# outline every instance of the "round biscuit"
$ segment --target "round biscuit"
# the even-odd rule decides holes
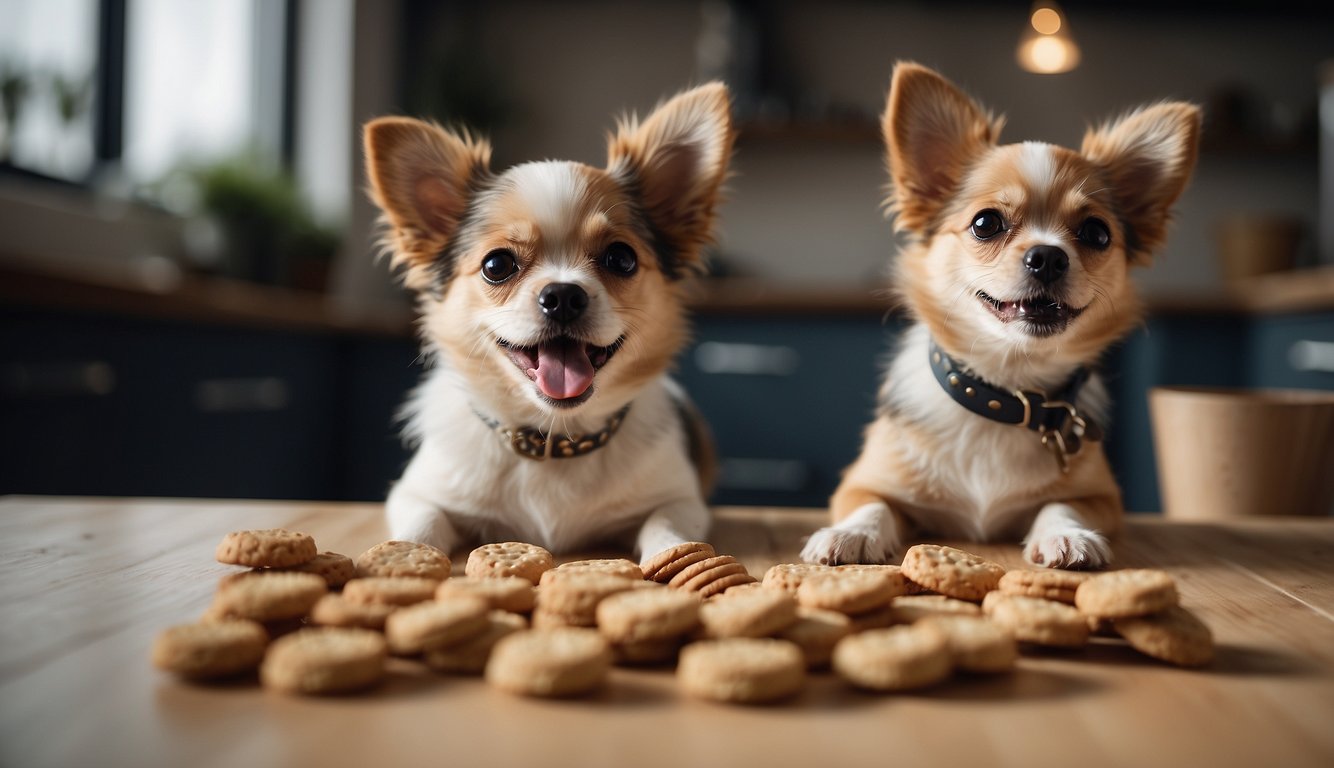
[[[158,668],[188,679],[211,679],[229,676],[256,669],[262,659],[269,639],[264,627],[255,622],[246,620],[225,620],[208,623],[174,626],[162,631],[155,639],[151,655],[153,664]]]
[[[867,612],[849,616],[853,633],[874,629],[882,629],[902,623],[898,621],[892,604]]]
[[[418,654],[430,647],[448,645],[468,639],[482,632],[487,626],[488,603],[484,599],[474,596],[458,596],[440,602],[428,601],[403,608],[389,615],[385,624],[385,636],[391,653],[405,656]]]
[[[796,621],[796,601],[786,593],[769,590],[751,590],[734,594],[725,594],[721,597],[704,603],[700,610],[700,619],[703,635],[710,638],[750,637],[766,637],[781,631]]]
[[[959,614],[961,615],[940,615],[924,618],[921,623],[939,631],[945,638],[953,666],[962,671],[977,673],[997,673],[1012,670],[1018,657],[1018,645],[1013,635],[998,625],[984,618]]]
[[[1000,579],[997,590],[1003,593],[1052,600],[1073,605],[1075,591],[1091,574],[1084,572],[1055,569],[1018,569],[1009,571]]]
[[[679,637],[691,631],[699,624],[700,600],[692,595],[674,590],[646,590],[636,589],[610,595],[598,603],[596,610],[597,625],[600,633],[611,642],[621,644],[665,640]]]
[[[323,578],[314,574],[272,570],[266,570],[247,574],[220,586],[214,598],[214,609],[223,616],[267,622],[303,617],[308,614],[318,600],[328,592],[327,583]]]
[[[643,574],[639,566],[632,561],[622,558],[613,558],[609,559],[594,559],[570,561],[557,566],[552,570],[561,571],[594,572],[623,577],[634,580],[644,580]]]
[[[518,613],[527,613],[533,611],[536,599],[536,588],[529,580],[519,577],[506,577],[480,578],[468,576],[450,578],[441,582],[435,593],[435,600],[444,600],[454,596],[469,595],[480,597],[486,600],[491,608]]]
[[[903,574],[901,566],[888,564],[845,564],[832,567],[835,573],[862,572],[869,572],[883,574],[890,582],[894,597],[909,594],[912,588],[909,579]]]
[[[741,562],[722,563],[723,564],[700,573],[679,587],[681,591],[693,593],[700,593],[706,588],[724,578],[747,574],[745,567]]]
[[[674,664],[683,645],[683,639],[679,637],[672,638],[611,643],[614,664],[630,666],[649,666]]]
[[[483,545],[473,550],[469,555],[465,568],[466,575],[481,578],[512,576],[524,578],[534,584],[538,584],[542,574],[553,567],[553,559],[551,553],[540,546],[519,542],[501,542]]]
[[[586,693],[600,686],[606,678],[611,662],[611,653],[607,642],[594,630],[578,628],[562,628],[545,630],[534,629],[513,633],[500,640],[493,649],[485,668],[485,678],[491,685],[512,693],[544,697],[572,696]]]
[[[343,598],[354,603],[378,603],[404,606],[426,601],[432,600],[439,583],[434,579],[419,577],[400,576],[398,577],[362,577],[351,580],[344,585]]]
[[[475,636],[454,644],[429,647],[424,650],[423,660],[429,668],[438,672],[454,674],[481,675],[493,648],[501,639],[515,632],[527,629],[528,623],[521,615],[501,610],[492,610],[487,615],[485,628]]]
[[[808,669],[822,668],[829,664],[833,650],[837,643],[853,631],[852,622],[845,614],[835,611],[802,607],[798,607],[796,621],[778,633],[777,637],[794,643],[800,648],[806,665]]]
[[[989,619],[1011,633],[1017,641],[1052,647],[1071,648],[1083,647],[1088,641],[1089,631],[1088,619],[1073,607],[1059,602],[1029,597],[996,593],[995,597],[989,597],[986,609]]]
[[[891,607],[895,624],[910,624],[924,618],[939,615],[958,615],[981,616],[984,612],[977,604],[940,595],[906,595],[894,598]]]
[[[701,560],[692,564],[678,572],[667,582],[668,586],[675,588],[681,588],[696,577],[714,569],[726,565],[737,564],[736,559],[729,555],[719,555]]]
[[[361,554],[356,561],[357,577],[414,577],[427,578],[439,581],[449,578],[452,571],[452,564],[448,554],[432,546],[415,542],[392,540],[375,545]]]
[[[1147,615],[1160,612],[1178,604],[1179,598],[1173,578],[1165,571],[1150,569],[1127,569],[1096,574],[1080,584],[1075,594],[1075,605],[1083,613],[1089,616],[1112,619]]]
[[[694,555],[703,555],[699,559],[715,556],[716,552],[712,546],[704,542],[686,542],[661,551],[646,560],[641,569],[642,574],[645,579],[656,581],[667,581],[679,568],[669,573],[661,572],[682,559]]]
[[[1153,658],[1179,666],[1196,667],[1207,665],[1214,659],[1214,644],[1212,632],[1197,616],[1185,608],[1178,605],[1170,607],[1159,613],[1146,616],[1120,618],[1113,621],[1114,629],[1136,650]]]
[[[898,592],[893,578],[884,572],[857,570],[840,571],[836,569],[830,572],[809,574],[803,579],[796,593],[797,602],[805,607],[833,610],[848,614],[864,613],[888,605]],[[900,576],[898,583],[903,584]]]
[[[961,600],[980,601],[988,592],[996,589],[1000,579],[1005,573],[1003,566],[962,550],[947,546],[931,544],[919,544],[909,548],[905,554],[901,565],[903,574],[914,582],[938,593]]]
[[[312,694],[342,693],[366,688],[380,681],[384,676],[387,651],[385,639],[379,633],[365,629],[321,627],[300,630],[277,640],[271,645],[260,667],[260,678],[265,687],[291,693]]]
[[[280,529],[237,530],[226,534],[216,548],[215,555],[218,562],[228,564],[271,568],[295,566],[313,559],[318,553],[314,540],[308,534]]]
[[[692,643],[681,650],[676,675],[681,686],[689,695],[714,701],[749,704],[765,703],[795,695],[805,684],[805,662],[799,647],[790,641],[768,638],[730,638]]]
[[[795,596],[802,580],[809,574],[832,571],[834,566],[804,563],[780,563],[769,568],[764,575],[761,583],[767,588],[775,589],[784,591]]]
[[[313,623],[323,626],[360,628],[379,630],[383,630],[388,616],[398,609],[397,605],[378,603],[353,603],[340,594],[326,594],[311,609],[310,618]]]
[[[340,588],[349,580],[356,576],[356,565],[348,556],[332,552],[324,552],[318,554],[310,560],[299,565],[287,567],[280,570],[315,574],[324,578],[329,588],[334,589]]]
[[[635,581],[618,576],[590,571],[573,571],[565,572],[549,571],[543,578],[537,593],[536,610],[548,614],[557,614],[580,626],[593,626],[596,622],[597,604],[610,595],[634,589]]]
[[[846,637],[838,643],[833,652],[832,665],[837,675],[858,687],[875,691],[899,691],[925,687],[942,681],[950,675],[952,667],[946,639],[939,631],[925,624],[871,630]]]
[[[722,594],[735,588],[750,585],[759,586],[756,579],[743,569],[739,572],[724,575],[700,588],[696,593],[701,599],[708,599]]]

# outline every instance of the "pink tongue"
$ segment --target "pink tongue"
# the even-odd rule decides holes
[[[540,344],[537,354],[537,368],[530,373],[543,393],[554,399],[566,399],[580,396],[590,387],[594,377],[594,369],[583,345],[566,340]]]

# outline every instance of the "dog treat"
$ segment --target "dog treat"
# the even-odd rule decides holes
[[[946,546],[930,544],[920,544],[909,548],[903,559],[902,566],[903,574],[916,583],[941,594],[963,600],[980,601],[988,592],[996,589],[1005,569],[998,564],[961,550]]]
[[[331,552],[324,552],[318,554],[310,560],[302,564],[285,568],[282,570],[309,573],[314,574],[324,578],[329,588],[334,589],[341,588],[346,582],[355,577],[357,569],[355,563],[348,556]]]
[[[907,595],[914,586],[920,589],[920,585],[912,585],[908,578],[904,575],[901,566],[885,564],[845,564],[832,567],[835,574],[863,572],[882,574],[890,581],[894,596]]]
[[[903,622],[899,621],[892,603],[865,613],[848,616],[854,633],[875,629],[887,628]]]
[[[872,630],[849,636],[838,643],[832,657],[832,667],[842,678],[859,687],[876,691],[898,691],[924,687],[940,682],[949,676],[952,668],[947,641],[940,631],[926,624]]]
[[[705,599],[717,596],[735,588],[751,585],[758,585],[758,580],[744,570],[724,575],[698,589],[696,593],[700,598]]]
[[[674,665],[685,642],[683,636],[663,639],[610,643],[614,665],[622,666],[655,666]]]
[[[1080,611],[1088,616],[1113,619],[1147,615],[1160,612],[1178,604],[1178,596],[1174,580],[1165,571],[1146,569],[1128,569],[1097,574],[1089,578],[1078,587],[1075,598],[1075,604]]]
[[[679,587],[681,591],[698,594],[703,598],[705,590],[709,590],[709,594],[716,594],[719,589],[726,589],[727,587],[714,587],[718,582],[727,580],[729,585],[744,583],[749,575],[743,564],[736,562],[722,564],[698,574]]]
[[[643,578],[664,584],[687,566],[704,559],[715,556],[716,552],[712,546],[703,542],[686,542],[658,553],[648,560],[642,567]]]
[[[277,640],[270,647],[260,668],[261,681],[267,687],[286,692],[308,694],[340,693],[363,689],[380,681],[384,677],[387,648],[384,636],[367,629],[322,627],[304,629]]]
[[[700,619],[704,636],[710,638],[751,637],[766,637],[781,631],[796,621],[796,601],[787,594],[770,590],[755,590],[731,595],[725,595],[721,598],[709,601],[700,608]]]
[[[596,605],[596,623],[601,634],[614,644],[624,644],[673,639],[686,634],[698,626],[701,604],[697,597],[674,590],[644,590],[636,589],[610,595]]]
[[[459,642],[446,645],[430,645],[424,649],[423,660],[428,667],[438,672],[471,675],[482,675],[493,648],[501,639],[515,632],[527,629],[527,621],[517,614],[501,610],[492,610],[487,614],[485,626],[480,633]]]
[[[1009,571],[999,580],[998,589],[1001,593],[1046,599],[1073,605],[1075,601],[1075,592],[1079,585],[1089,578],[1089,573],[1054,569],[1019,569]]]
[[[473,596],[458,596],[442,602],[422,602],[394,612],[385,621],[385,634],[390,652],[399,655],[415,655],[429,647],[451,645],[474,637],[487,629],[489,608],[486,600]]]
[[[237,674],[257,668],[264,655],[269,638],[264,628],[256,622],[245,620],[227,620],[218,622],[175,626],[162,631],[155,639],[151,655],[153,666],[187,679],[213,679]]]
[[[536,613],[544,614],[544,626],[552,626],[546,619],[557,616],[570,626],[591,627],[597,625],[597,605],[605,598],[611,595],[633,589],[634,581],[618,576],[591,571],[573,571],[563,572],[551,571],[542,578],[543,584],[538,588]],[[535,625],[539,620],[535,617]]]
[[[220,586],[215,596],[213,611],[222,616],[265,622],[304,617],[329,589],[324,579],[314,574],[279,571],[265,571],[247,574]]]
[[[781,639],[788,640],[800,648],[808,670],[827,666],[837,643],[853,631],[852,621],[845,614],[835,611],[811,608],[798,606],[796,621],[776,635]]]
[[[721,702],[753,704],[773,701],[799,693],[805,682],[805,663],[800,647],[788,641],[768,638],[729,638],[693,643],[682,649],[676,675],[683,689],[692,696]]]
[[[1087,643],[1089,628],[1087,618],[1074,608],[1066,604],[1044,599],[997,593],[993,596],[988,596],[985,609],[990,620],[1010,632],[1017,640],[1045,646],[1069,648],[1081,647]]]
[[[373,546],[357,558],[356,571],[358,577],[418,577],[441,581],[450,577],[453,568],[447,553],[429,545],[412,542],[391,540]]]
[[[667,582],[668,586],[681,589],[701,575],[709,574],[721,568],[727,569],[723,575],[745,571],[744,566],[737,562],[735,558],[729,555],[719,555],[701,560],[688,566],[677,573]]]
[[[536,588],[529,580],[519,577],[507,577],[481,578],[465,576],[452,578],[441,582],[435,593],[435,599],[443,601],[455,596],[470,595],[485,599],[493,609],[522,613],[527,613],[533,610],[536,600]]]
[[[350,580],[344,587],[343,598],[354,603],[377,603],[404,606],[426,601],[432,600],[439,582],[430,578],[400,576],[402,577],[367,577]]]
[[[611,663],[611,652],[607,643],[595,630],[580,628],[562,628],[546,630],[529,630],[513,633],[500,640],[493,649],[485,670],[486,680],[492,685],[512,693],[544,697],[572,696],[586,693],[600,686],[606,677]]]
[[[1118,618],[1113,621],[1114,629],[1136,650],[1146,655],[1178,666],[1195,667],[1207,665],[1212,661],[1214,653],[1213,633],[1197,616],[1185,608],[1176,604],[1159,613],[1145,616]]]
[[[808,574],[834,571],[834,566],[802,563],[781,563],[773,566],[767,570],[762,580],[763,586],[787,592],[795,597],[801,583]]]
[[[635,580],[643,580],[644,576],[639,566],[632,561],[621,558],[613,559],[596,559],[571,561],[557,566],[552,570],[561,571],[594,572],[617,576]]]
[[[981,616],[984,610],[975,603],[959,600],[941,595],[908,595],[895,598],[891,604],[895,624],[911,624],[921,619],[939,615],[958,615]]]
[[[361,628],[377,630],[383,630],[388,617],[400,607],[396,605],[381,603],[355,603],[338,594],[328,594],[317,601],[310,612],[310,618],[313,623],[324,626]]]
[[[888,605],[902,587],[902,577],[897,584],[886,573],[867,570],[835,571],[824,573],[815,573],[805,576],[797,591],[796,599],[802,606],[832,610],[847,614],[864,613]]]
[[[465,568],[466,575],[481,578],[515,576],[523,578],[534,584],[538,583],[543,573],[551,569],[553,565],[553,559],[550,552],[539,546],[518,542],[504,542],[483,545],[470,552]]]
[[[278,529],[236,531],[226,534],[216,549],[215,558],[221,563],[254,567],[275,568],[295,566],[309,561],[315,557],[318,551],[312,537],[307,534]]]
[[[940,632],[945,638],[952,664],[956,669],[976,673],[997,673],[1012,670],[1018,657],[1018,647],[1014,636],[997,624],[980,617],[964,615],[942,615],[923,618],[921,623]]]

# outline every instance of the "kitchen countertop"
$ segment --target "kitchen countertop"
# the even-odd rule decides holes
[[[238,326],[378,336],[407,337],[413,334],[413,317],[406,302],[402,308],[355,311],[340,307],[325,294],[261,285],[222,278],[185,275],[163,280],[118,269],[94,275],[41,267],[29,261],[7,263],[0,258],[0,303]],[[896,312],[888,285],[881,282],[812,284],[740,277],[703,279],[689,289],[690,307],[698,314],[716,316],[854,316],[881,318]],[[1334,266],[1261,276],[1250,279],[1242,290],[1183,293],[1146,292],[1145,302],[1150,314],[1277,314],[1311,311],[1334,311]]]
[[[226,567],[213,562],[213,549],[225,531],[284,526],[312,533],[321,548],[355,554],[386,537],[379,505],[238,501],[115,500],[7,497],[0,504],[0,766],[429,765],[495,766],[812,765],[1162,766],[1328,766],[1334,756],[1334,519],[1259,519],[1213,524],[1188,524],[1135,515],[1115,545],[1118,566],[1163,567],[1177,578],[1182,599],[1214,629],[1218,655],[1211,668],[1184,671],[1149,660],[1109,639],[1078,652],[1027,652],[1012,675],[957,679],[921,693],[880,696],[855,692],[827,673],[812,676],[804,693],[784,705],[729,708],[684,698],[666,671],[616,669],[602,694],[569,701],[524,700],[493,690],[477,679],[436,676],[407,661],[393,661],[389,682],[364,696],[294,699],[245,684],[186,685],[150,668],[148,650],[157,631],[198,617]],[[720,552],[734,553],[758,576],[772,563],[793,560],[801,538],[822,523],[822,515],[805,509],[722,508],[711,540]],[[1013,544],[967,546],[1010,567],[1020,565],[1019,549]]]

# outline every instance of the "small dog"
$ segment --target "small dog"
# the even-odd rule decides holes
[[[1131,266],[1146,265],[1165,238],[1170,208],[1186,186],[1197,156],[1201,112],[1189,103],[1165,102],[1143,107],[1086,134],[1079,152],[1043,143],[996,144],[1001,123],[943,77],[921,66],[903,62],[895,68],[883,122],[892,186],[888,207],[910,239],[896,263],[896,287],[913,319],[892,358],[862,450],[831,499],[832,525],[810,536],[801,554],[810,563],[883,562],[894,556],[910,530],[975,541],[1024,537],[1024,556],[1033,564],[1063,568],[1098,568],[1110,562],[1107,536],[1119,528],[1123,512],[1120,494],[1099,442],[1109,403],[1105,386],[1091,369],[1107,346],[1139,321],[1142,313],[1129,276]]]
[[[527,162],[497,174],[489,169],[490,146],[483,140],[408,118],[374,119],[364,131],[372,199],[384,212],[386,250],[419,302],[424,349],[432,367],[405,407],[408,435],[418,447],[386,503],[392,537],[427,543],[449,552],[464,541],[518,539],[563,552],[631,535],[645,560],[667,547],[705,537],[711,520],[703,498],[710,479],[708,437],[687,401],[665,372],[687,338],[684,280],[697,270],[713,231],[715,212],[734,141],[728,90],[716,82],[676,95],[643,120],[624,118],[610,139],[607,169],[560,161]]]

